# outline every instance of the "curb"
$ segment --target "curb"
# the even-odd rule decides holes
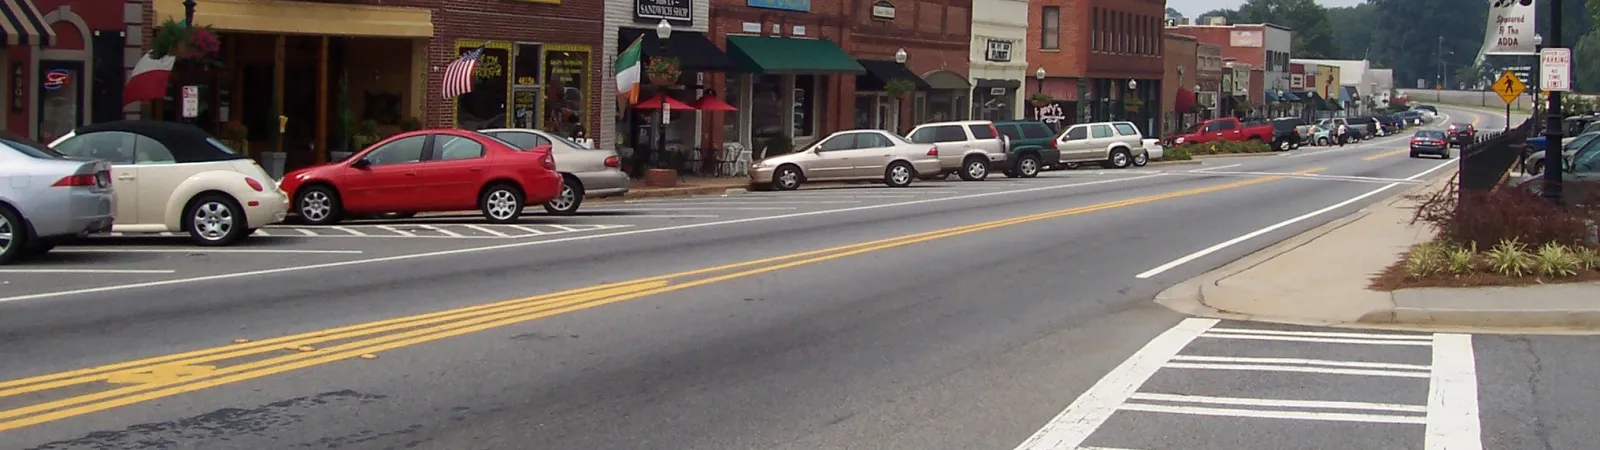
[[[696,186],[643,190],[631,190],[618,198],[625,199],[653,198],[687,196],[715,194],[721,194],[732,188],[740,185],[714,185],[710,186]]]
[[[1228,154],[1198,155],[1190,156],[1195,160],[1232,158],[1249,157],[1256,157],[1277,156],[1283,153],[1274,151],[1272,152],[1244,153]]]
[[[1395,308],[1388,311],[1376,311],[1362,317],[1358,322],[1370,324],[1399,325],[1414,324],[1445,327],[1478,328],[1562,329],[1572,331],[1583,330],[1600,331],[1600,309],[1579,310],[1575,309],[1521,310],[1509,309],[1445,309]]]

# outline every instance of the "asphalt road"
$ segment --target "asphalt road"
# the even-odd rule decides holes
[[[1423,445],[1420,425],[1330,425],[1314,420],[1220,418],[1225,429],[1180,412],[1117,411],[1111,401],[1141,392],[1213,397],[1333,398],[1354,391],[1345,401],[1405,403],[1400,415],[1426,404],[1431,385],[1412,374],[1381,385],[1326,378],[1272,380],[1201,369],[1147,368],[1216,339],[1215,357],[1343,358],[1415,366],[1430,365],[1427,346],[1407,344],[1393,355],[1334,355],[1308,345],[1269,350],[1240,339],[1193,337],[1164,357],[1145,348],[1195,324],[1149,300],[1171,285],[1403,190],[1455,162],[1407,158],[1403,136],[1337,148],[1310,148],[1268,156],[1208,160],[1204,165],[1052,172],[1035,179],[920,183],[906,190],[871,186],[591,205],[597,213],[573,218],[532,217],[515,228],[451,218],[314,227],[274,227],[237,249],[195,249],[172,238],[108,238],[0,272],[0,362],[0,440],[0,448],[316,448],[558,449],[847,448],[1016,448],[1073,403],[1112,405],[1075,445],[1147,448],[1411,448]],[[1535,410],[1551,415],[1546,423],[1505,423],[1485,406],[1483,432],[1522,442],[1589,442],[1580,430],[1550,433],[1574,406],[1527,387],[1505,389],[1506,418],[1527,420]],[[1515,385],[1561,352],[1580,352],[1580,345],[1556,339],[1531,356],[1510,341],[1494,343],[1507,362],[1479,377]],[[1129,380],[1126,361],[1144,361],[1149,380],[1085,402],[1085,394]],[[1492,129],[1499,118],[1451,109],[1447,113]]]

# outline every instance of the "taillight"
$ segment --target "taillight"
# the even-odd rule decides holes
[[[545,153],[541,158],[541,163],[544,168],[548,170],[555,171],[557,166],[553,157],[550,153]]]
[[[991,123],[989,126],[989,130],[990,130],[992,135],[997,137],[997,139],[1000,135],[998,132],[996,127]]]
[[[92,174],[77,174],[67,176],[60,179],[51,186],[56,187],[92,187],[97,185],[96,179],[96,175]]]
[[[939,156],[939,152],[937,146],[930,148],[926,154],[927,156],[931,157],[935,157]]]
[[[249,177],[245,177],[245,181],[248,186],[252,189],[258,192],[264,191],[264,187],[261,183],[254,179]]]
[[[1049,139],[1048,145],[1050,149],[1057,149],[1057,142],[1055,139],[1051,139],[1050,141]]]
[[[617,156],[608,156],[604,161],[604,166],[610,168],[620,168],[620,158]]]

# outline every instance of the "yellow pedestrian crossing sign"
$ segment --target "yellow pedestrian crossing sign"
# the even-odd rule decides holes
[[[1493,89],[1497,95],[1501,97],[1508,106],[1512,104],[1525,92],[1526,86],[1512,71],[1506,70],[1493,85]]]

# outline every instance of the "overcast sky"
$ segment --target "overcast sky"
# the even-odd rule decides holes
[[[1236,8],[1244,2],[1244,0],[1168,0],[1168,6],[1178,10],[1186,17],[1194,18],[1205,12],[1222,8]],[[1359,4],[1364,0],[1317,0],[1317,3],[1325,7],[1352,6]]]

